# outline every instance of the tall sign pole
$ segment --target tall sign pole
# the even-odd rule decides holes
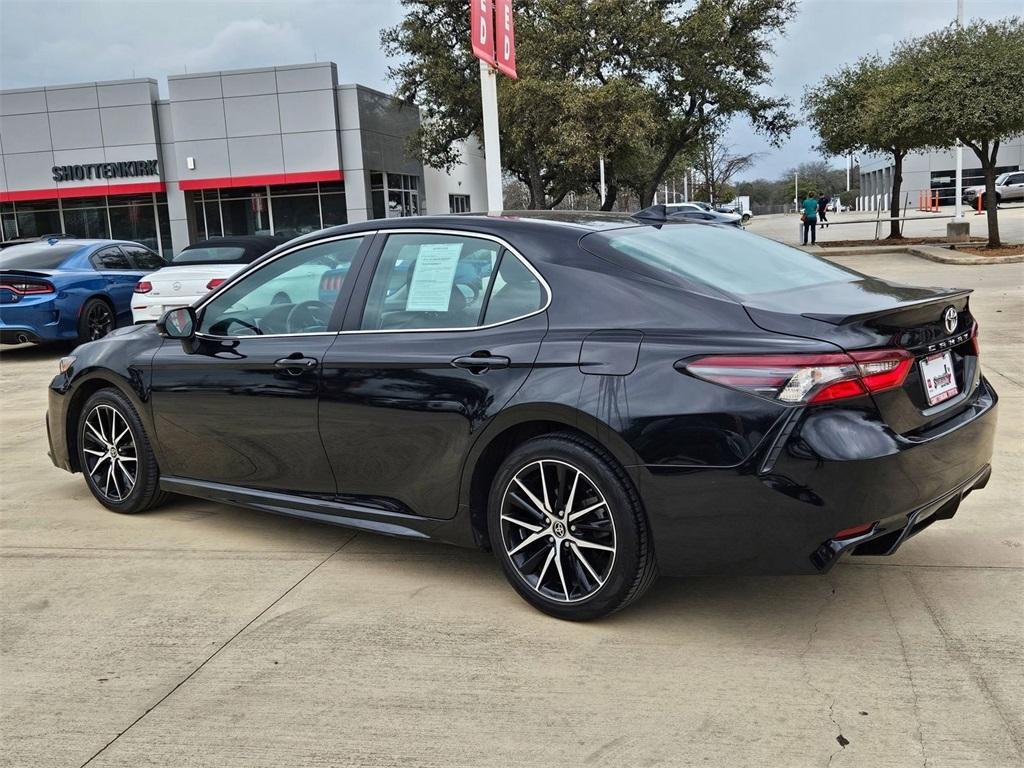
[[[955,151],[956,159],[955,220],[960,221],[963,217],[962,209],[963,165],[963,152],[961,140],[957,139]],[[963,0],[957,0],[957,11],[956,22],[958,28],[962,26],[963,20],[964,4]]]
[[[497,100],[497,70],[512,78],[516,78],[514,31],[512,0],[470,0],[470,24],[472,53],[479,59],[487,191],[487,208],[489,213],[500,213],[503,208],[503,196]]]

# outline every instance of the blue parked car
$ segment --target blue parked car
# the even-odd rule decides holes
[[[134,287],[142,276],[165,265],[161,257],[138,243],[110,240],[51,239],[15,245],[0,250],[0,344],[41,343],[56,341],[77,341],[81,343],[101,338],[119,325],[131,323],[131,300]]]

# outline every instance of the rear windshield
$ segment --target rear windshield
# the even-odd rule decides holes
[[[45,242],[14,245],[0,251],[0,269],[53,269],[57,268],[72,255],[81,249],[81,245],[51,245]]]
[[[672,278],[709,287],[725,294],[740,297],[797,289],[832,282],[847,282],[858,279],[861,275],[799,250],[730,226],[715,226],[688,224],[671,224],[659,227],[647,226],[592,233],[582,238],[581,245],[593,254],[644,274]]]
[[[209,246],[185,249],[173,257],[171,264],[176,266],[180,265],[249,263],[255,256],[255,250],[247,256],[245,248],[238,246]]]

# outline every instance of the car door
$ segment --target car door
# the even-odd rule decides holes
[[[152,410],[165,475],[256,489],[333,495],[335,481],[316,427],[322,361],[334,338],[351,291],[348,275],[368,242],[366,235],[346,235],[299,245],[281,253],[234,281],[198,305],[197,337],[187,342],[166,340],[157,351],[152,362]],[[297,274],[303,277],[302,295],[316,298],[285,302],[273,301],[277,286],[295,285]]]
[[[546,308],[551,294],[542,278],[525,260],[496,239],[474,234],[409,230],[378,236],[374,251],[362,273],[342,331],[325,357],[320,408],[320,434],[342,495],[429,517],[450,518],[456,513],[461,467],[473,440],[522,385],[532,368],[547,328]]]
[[[119,325],[130,321],[130,303],[134,288],[140,276],[131,263],[126,253],[117,244],[98,249],[90,258],[92,265],[103,277],[106,292],[113,301]]]

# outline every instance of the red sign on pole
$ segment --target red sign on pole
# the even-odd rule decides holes
[[[470,20],[472,53],[478,58],[489,64],[494,66],[495,60],[494,22],[493,13],[493,0],[470,0]]]
[[[496,0],[497,53],[496,66],[505,75],[513,79],[517,79],[515,52],[514,29],[514,24],[512,6],[512,0]]]

